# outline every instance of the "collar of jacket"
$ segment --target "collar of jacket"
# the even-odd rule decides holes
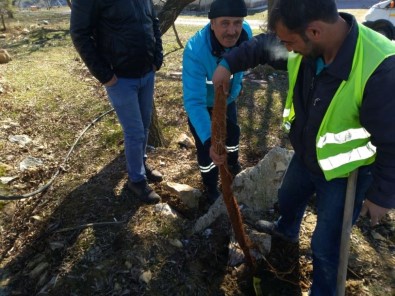
[[[220,43],[215,36],[214,32],[211,28],[210,31],[210,38],[212,50],[211,52],[212,54],[213,55],[219,58],[222,58],[222,56],[225,52],[225,49]],[[243,28],[239,38],[237,42],[236,43],[235,47],[238,46],[244,41],[248,40],[248,34]]]

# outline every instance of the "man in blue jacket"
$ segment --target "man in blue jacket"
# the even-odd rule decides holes
[[[358,176],[354,206],[353,223],[360,214],[370,216],[372,226],[376,225],[395,204],[395,95],[393,88],[395,81],[395,45],[383,36],[357,23],[353,15],[337,12],[335,0],[276,0],[269,14],[269,28],[275,32],[278,38],[290,53],[288,59],[289,89],[283,116],[284,127],[288,132],[295,153],[290,163],[278,193],[280,217],[275,223],[261,220],[257,223],[257,227],[283,240],[294,242],[298,241],[300,226],[309,199],[315,194],[316,198],[317,224],[313,234],[311,246],[313,257],[313,282],[310,296],[335,296],[344,207],[348,174],[358,169]],[[222,87],[227,91],[230,74],[248,69],[268,61],[266,35],[262,34],[226,55],[214,75],[213,82],[216,87]],[[211,150],[211,156],[216,164],[221,164],[224,158]]]
[[[219,197],[218,182],[218,169],[212,161],[209,155],[209,151],[211,140],[211,114],[214,102],[214,89],[211,80],[214,71],[223,54],[252,36],[251,27],[243,20],[247,13],[247,9],[243,0],[216,0],[210,5],[209,18],[211,22],[189,39],[183,54],[183,94],[184,104],[188,117],[189,128],[194,138],[197,151],[197,159],[209,203],[213,202]],[[228,163],[231,171],[235,176],[241,169],[238,158],[240,131],[237,120],[237,110],[235,101],[241,90],[243,73],[241,72],[233,75],[229,95],[227,99],[227,133],[226,146],[228,153]]]
[[[115,110],[123,130],[128,177],[128,187],[137,198],[147,203],[156,203],[160,201],[159,195],[148,185],[147,180],[158,182],[162,180],[162,175],[157,171],[150,168],[146,163],[146,147],[152,111],[155,73],[161,67],[163,59],[161,33],[159,29],[159,21],[157,17],[151,0],[125,0],[113,1],[97,0],[93,1],[85,0],[73,0],[72,5],[70,25],[71,37],[76,49],[92,74],[96,78],[105,86],[109,99]]]

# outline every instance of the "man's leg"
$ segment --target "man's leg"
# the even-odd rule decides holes
[[[188,123],[191,133],[193,136],[195,141],[195,145],[197,150],[197,159],[203,183],[207,192],[207,195],[209,202],[213,202],[219,197],[220,193],[218,190],[218,168],[213,162],[209,155],[209,147],[204,147],[204,146],[197,134],[189,119],[188,118]]]
[[[141,84],[139,90],[138,97],[140,108],[141,115],[144,128],[144,133],[145,137],[144,144],[144,155],[143,159],[144,171],[146,176],[148,180],[155,182],[160,182],[163,178],[162,174],[158,171],[151,168],[146,162],[147,156],[146,152],[146,148],[148,140],[149,131],[152,117],[153,103],[154,88],[155,78],[155,72],[153,71],[146,74],[141,80]]]
[[[280,218],[277,222],[277,229],[279,232],[292,240],[296,240],[299,236],[300,225],[308,202],[310,198],[314,193],[315,190],[314,185],[311,181],[309,172],[300,159],[294,155],[291,160],[286,172],[278,193]]]
[[[146,139],[145,124],[143,121],[138,95],[140,84],[140,79],[132,79],[118,78],[117,82],[114,86],[106,87],[109,98],[115,110],[123,130],[125,144],[124,142],[127,167],[129,178],[132,182],[138,182],[145,179],[145,175],[143,163],[143,159]]]
[[[312,177],[317,189],[317,198],[316,202],[317,214],[317,224],[313,234],[311,247],[313,254],[313,284],[311,288],[311,295],[317,296],[322,295],[335,295],[336,289],[338,265],[339,261],[341,234],[345,199],[347,184],[347,178],[338,178],[327,182],[323,177]],[[354,223],[359,214],[364,196],[372,180],[369,167],[364,167],[359,170],[353,218]]]
[[[241,170],[240,164],[238,160],[239,156],[239,151],[240,129],[237,119],[237,107],[235,102],[233,102],[227,106],[226,124],[227,132],[226,145],[228,166],[230,171],[233,176],[237,175]]]

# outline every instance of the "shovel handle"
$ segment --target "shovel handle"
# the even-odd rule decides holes
[[[344,211],[343,218],[342,230],[339,261],[337,280],[337,290],[336,295],[341,296],[345,295],[345,287],[347,272],[350,242],[350,238],[352,226],[352,221],[356,188],[358,171],[357,169],[352,171],[348,178],[346,194]]]

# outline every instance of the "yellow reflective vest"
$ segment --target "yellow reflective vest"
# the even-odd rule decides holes
[[[350,74],[348,80],[341,83],[334,96],[323,118],[316,139],[316,151],[319,165],[324,173],[326,180],[342,177],[347,177],[351,171],[361,166],[373,163],[376,155],[376,148],[370,141],[370,135],[362,126],[359,119],[359,112],[366,83],[372,74],[385,58],[395,54],[395,44],[383,36],[369,29],[362,25],[358,25],[359,32]],[[295,117],[293,103],[293,92],[302,58],[299,54],[291,53],[288,59],[289,89],[283,116],[283,126],[288,132]]]

